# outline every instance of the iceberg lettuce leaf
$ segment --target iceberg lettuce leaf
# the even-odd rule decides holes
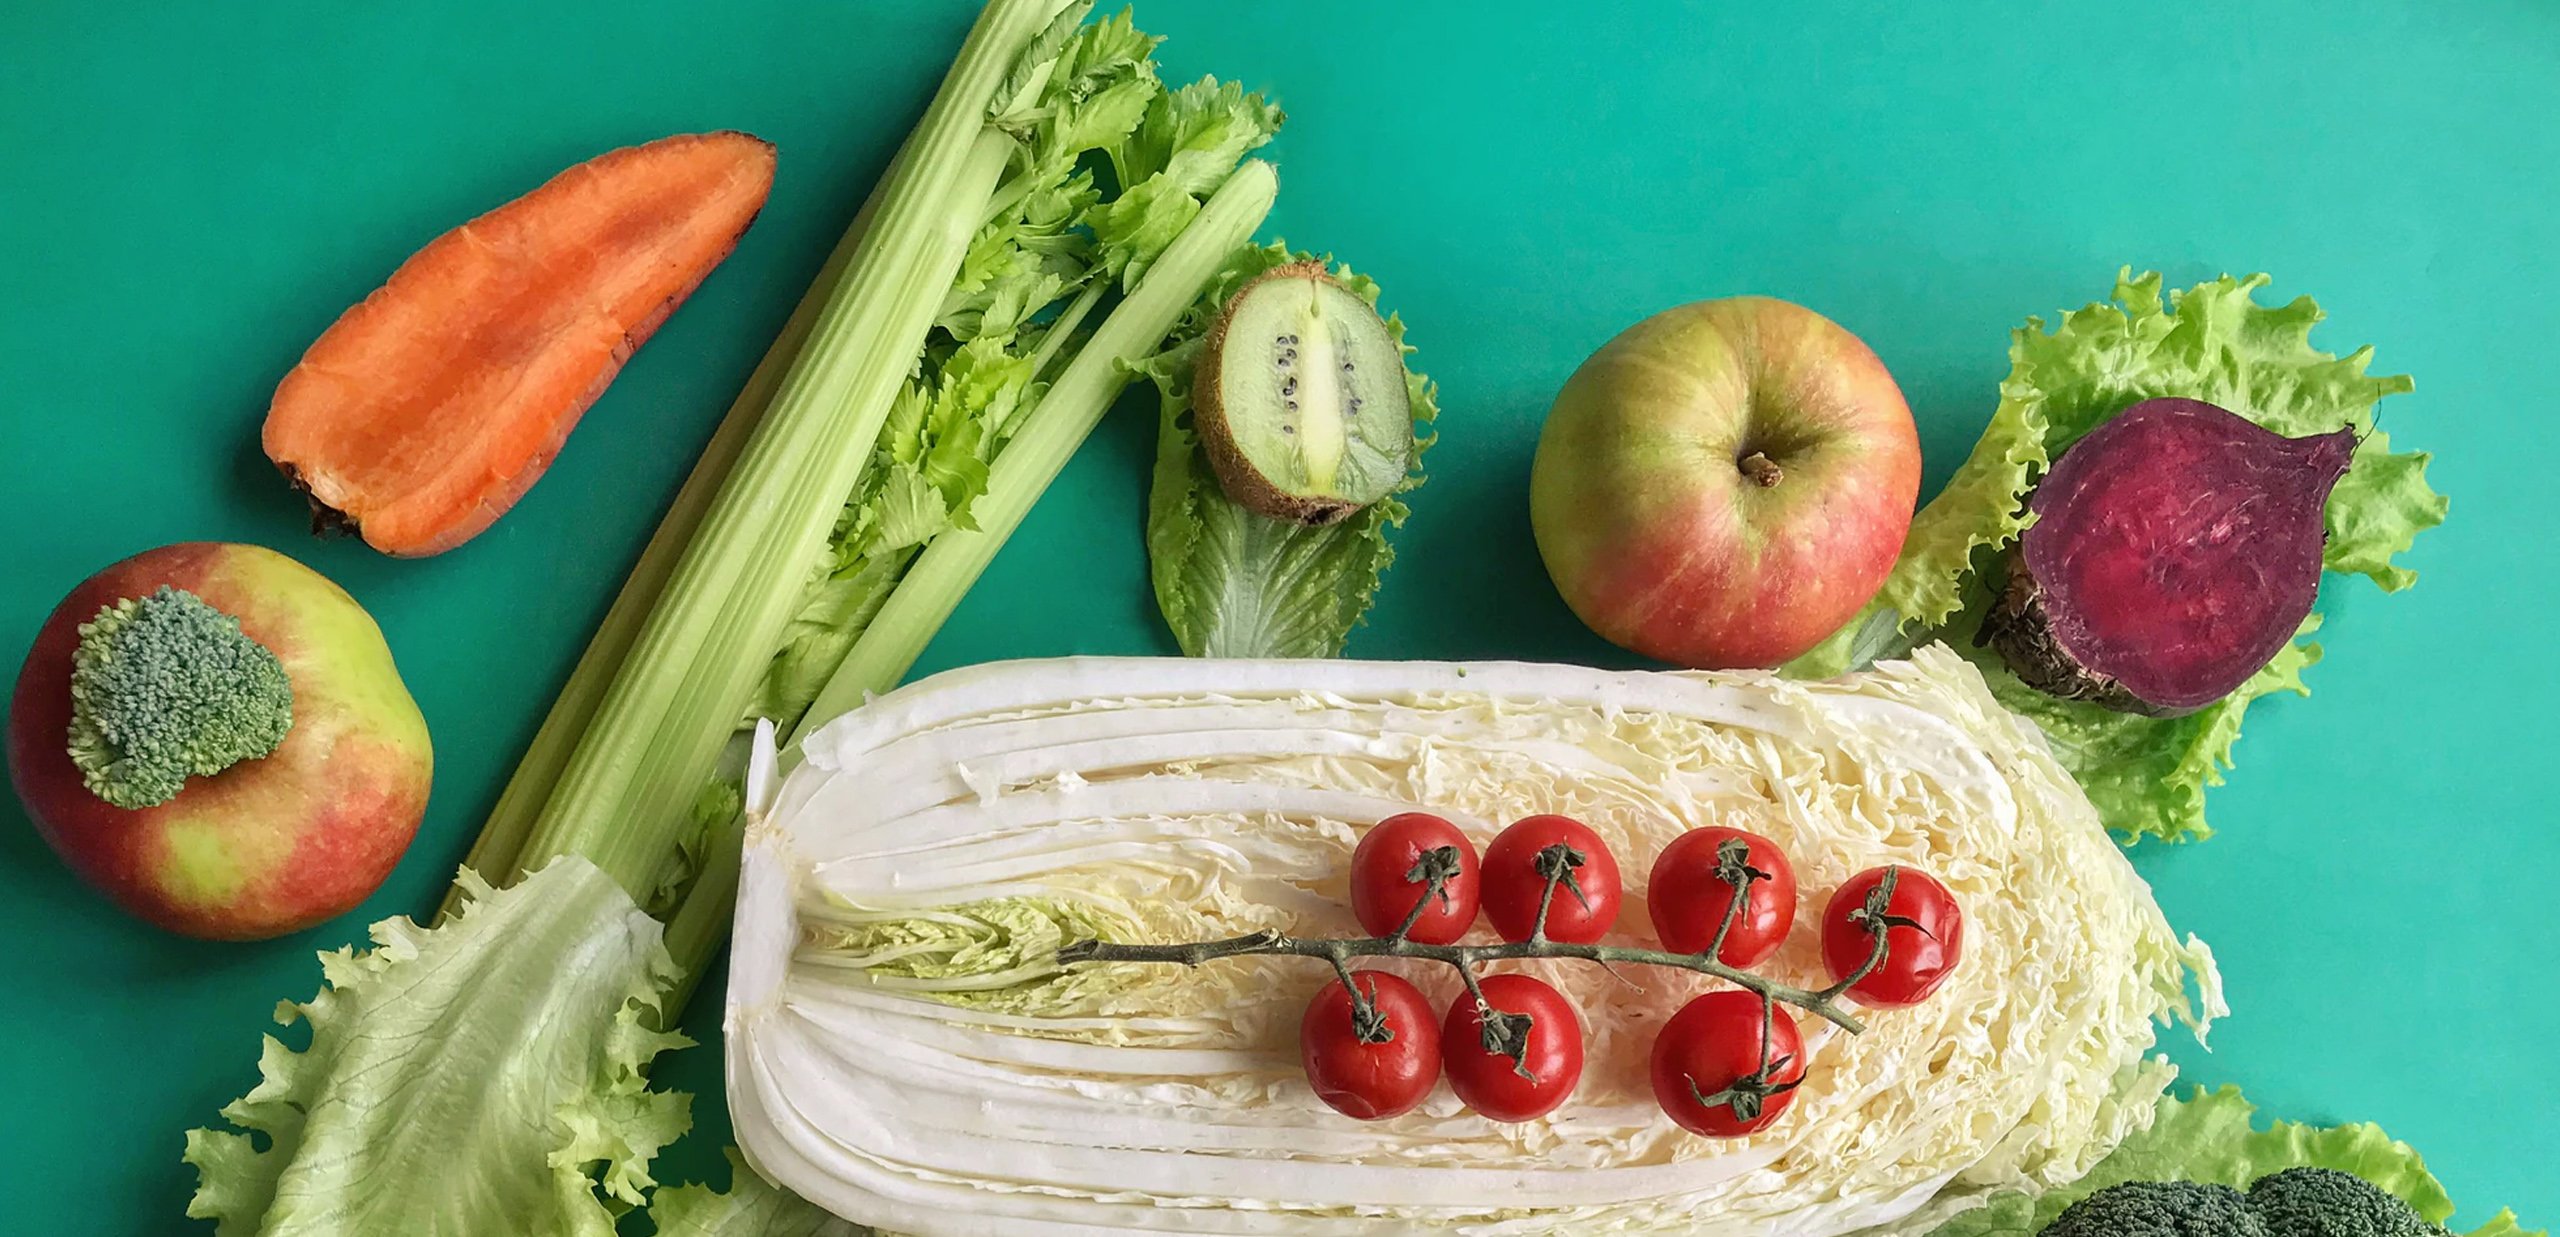
[[[644,1200],[651,1158],[689,1125],[689,1096],[647,1090],[644,1071],[657,1053],[689,1042],[652,1026],[677,971],[661,942],[661,929],[612,878],[580,857],[558,859],[503,892],[465,872],[470,899],[457,916],[432,931],[399,917],[373,925],[374,948],[321,954],[327,986],[308,1002],[282,1002],[278,1022],[309,1024],[310,1045],[298,1052],[267,1036],[257,1086],[221,1111],[237,1131],[190,1130],[185,1157],[201,1175],[188,1215],[216,1220],[221,1237],[351,1237],[362,1234],[503,1232],[533,1237],[609,1237],[616,1213]]]
[[[771,1185],[746,1164],[735,1149],[727,1150],[733,1185],[724,1193],[699,1185],[664,1188],[653,1197],[649,1211],[655,1237],[873,1237],[876,1231],[835,1217],[785,1190]]]

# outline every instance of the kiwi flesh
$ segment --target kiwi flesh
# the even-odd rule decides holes
[[[1232,296],[1206,337],[1194,381],[1195,425],[1222,488],[1238,505],[1269,518],[1309,525],[1331,524],[1392,493],[1407,473],[1415,444],[1402,350],[1372,306],[1330,275],[1320,261],[1276,267],[1244,285]]]

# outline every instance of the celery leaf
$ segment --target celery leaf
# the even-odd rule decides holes
[[[1091,213],[1091,226],[1104,251],[1104,267],[1129,288],[1198,211],[1200,201],[1214,191],[1244,156],[1268,142],[1286,118],[1279,108],[1238,85],[1208,77],[1157,96],[1149,106],[1144,123],[1107,149],[1117,183],[1123,188],[1118,198]]]
[[[1122,185],[1133,185],[1163,174],[1185,193],[1203,197],[1214,190],[1242,157],[1265,143],[1286,119],[1281,109],[1236,84],[1208,77],[1159,95],[1150,105],[1144,125],[1110,151],[1115,175]]]

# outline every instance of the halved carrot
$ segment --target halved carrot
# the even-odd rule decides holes
[[[265,452],[312,503],[316,528],[348,527],[385,554],[420,557],[453,548],[485,529],[539,478],[579,419],[633,352],[731,250],[766,201],[776,164],[772,145],[745,133],[718,132],[675,136],[606,153],[431,241],[319,338],[277,388],[262,434]]]

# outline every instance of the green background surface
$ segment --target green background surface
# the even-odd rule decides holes
[[[1285,185],[1270,231],[1376,272],[1443,390],[1442,439],[1394,574],[1354,655],[1621,661],[1561,607],[1530,548],[1523,492],[1540,414],[1571,366],[1618,328],[1673,302],[1754,291],[1806,302],[1862,334],[1893,368],[1920,418],[1934,487],[1989,415],[2011,327],[2106,294],[2120,264],[2164,269],[2173,284],[2261,269],[2330,312],[2315,341],[2418,379],[2383,411],[2397,446],[2431,449],[2453,522],[2418,543],[2415,592],[2336,586],[2313,698],[2257,707],[2209,843],[2137,853],[2174,922],[2216,944],[2237,1010],[2206,1051],[2170,1046],[2195,1080],[2239,1082],[2276,1115],[2378,1121],[2426,1152],[2474,1223],[2502,1203],[2560,1225],[2560,918],[2549,910],[2560,848],[2551,804],[2555,497],[2552,350],[2560,335],[2560,9],[2539,1],[2285,0],[2140,13],[2089,4],[1698,5],[1147,1],[1168,76],[1218,72],[1276,92],[1294,118],[1274,151]],[[180,1134],[253,1082],[256,1039],[276,1001],[315,988],[313,953],[431,904],[691,458],[945,67],[974,6],[840,2],[13,3],[0,23],[0,656],[13,660],[58,595],[111,559],[172,539],[240,539],[286,548],[348,586],[381,620],[438,742],[436,798],[408,860],[359,914],[254,946],[187,943],[138,926],[78,884],[7,805],[0,817],[0,1227],[14,1233],[188,1233]],[[425,239],[587,155],[671,131],[742,127],[779,143],[781,175],[764,220],[596,406],[546,479],[491,533],[439,559],[394,563],[350,542],[317,543],[255,445],[267,394],[310,339]],[[1171,652],[1144,586],[1139,522],[1153,411],[1132,398],[1068,470],[926,655],[921,671],[1020,654]],[[678,1083],[716,1092],[716,1061],[698,1050],[670,1064]],[[670,1176],[707,1172],[717,1146],[697,1139]]]

